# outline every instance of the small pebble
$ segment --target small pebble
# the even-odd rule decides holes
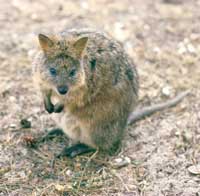
[[[189,167],[188,166],[188,171],[192,174],[199,175],[200,173],[200,164],[198,165],[193,165]]]
[[[63,185],[57,184],[56,183],[55,188],[58,192],[63,192],[65,187]]]
[[[16,128],[17,126],[17,125],[13,123],[8,126],[11,128]]]
[[[172,94],[172,87],[170,86],[166,86],[162,88],[162,94],[168,97]]]
[[[130,158],[128,157],[124,157],[126,158],[119,158],[115,159],[115,164],[114,162],[112,166],[114,167],[112,168],[118,169],[122,167],[124,167],[130,164],[131,162]]]
[[[187,47],[187,48],[190,54],[191,53],[195,53],[196,51],[196,50],[192,44],[188,44]]]
[[[67,176],[72,176],[73,172],[71,170],[67,170],[66,173]]]
[[[115,162],[118,163],[122,162],[123,159],[121,158],[117,158],[116,157]]]

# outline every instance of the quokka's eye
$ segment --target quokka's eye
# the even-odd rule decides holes
[[[57,73],[55,68],[50,68],[49,70],[51,75],[54,76],[56,76]]]
[[[71,77],[74,77],[76,74],[76,69],[72,69],[69,73],[70,78]]]

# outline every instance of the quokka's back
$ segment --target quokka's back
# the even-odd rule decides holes
[[[121,44],[106,34],[98,31],[81,29],[78,30],[74,29],[62,33],[58,35],[51,36],[39,35],[39,39],[41,50],[34,62],[34,74],[35,80],[42,92],[46,109],[52,112],[56,112],[52,103],[52,99],[55,98],[57,102],[62,104],[64,108],[59,114],[54,114],[54,118],[58,124],[68,136],[76,142],[80,142],[95,148],[108,152],[114,152],[118,148],[123,136],[128,117],[136,104],[138,91],[138,78],[136,68],[131,60],[125,52]]]

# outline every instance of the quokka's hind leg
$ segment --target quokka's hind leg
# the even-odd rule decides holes
[[[124,126],[124,125],[122,126],[119,121],[117,122],[118,121],[106,124],[103,124],[101,125],[93,132],[92,139],[94,143],[99,149],[101,151],[104,153],[111,155],[115,155],[119,150],[121,146],[121,142],[123,138]]]
[[[121,139],[119,139],[113,142],[109,141],[110,142],[110,145],[106,144],[108,143],[108,141],[102,142],[101,141],[101,146],[99,146],[100,153],[101,152],[104,154],[111,155],[109,156],[114,156],[118,154],[120,152],[121,148]]]

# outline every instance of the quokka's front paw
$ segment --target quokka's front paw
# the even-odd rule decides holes
[[[60,103],[58,103],[54,105],[51,100],[52,92],[50,91],[46,93],[44,97],[44,101],[45,109],[46,109],[48,113],[54,113],[52,112],[58,113],[62,112],[63,108],[64,108],[64,104]]]
[[[44,100],[45,109],[46,109],[48,113],[53,113],[54,111],[54,106],[48,98],[46,97]]]
[[[62,111],[64,108],[64,104],[58,103],[54,105],[54,112],[57,113],[63,112]]]

